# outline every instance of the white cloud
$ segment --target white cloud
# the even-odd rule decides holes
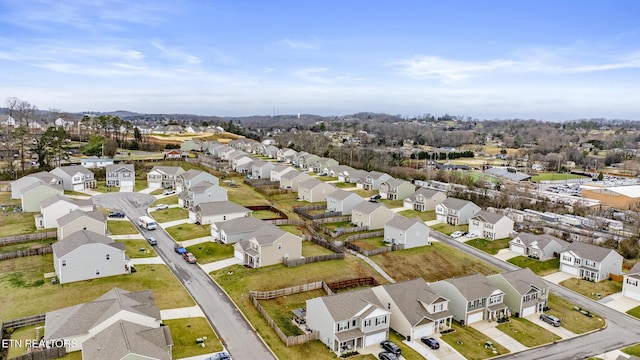
[[[299,39],[295,40],[286,38],[278,41],[277,43],[296,50],[316,50],[319,46],[317,40],[301,40]]]
[[[162,55],[169,58],[183,61],[189,64],[195,65],[200,64],[203,60],[199,57],[185,52],[182,48],[176,47],[168,47],[164,45],[161,41],[151,41],[152,46],[159,50]]]
[[[309,68],[304,68],[293,71],[291,74],[294,78],[314,83],[323,84],[333,84],[342,80],[349,78],[349,76],[345,75],[330,75],[330,69],[326,67],[307,67]]]

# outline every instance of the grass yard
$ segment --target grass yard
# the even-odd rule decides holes
[[[297,193],[293,192],[277,194],[267,196],[265,200],[272,202],[274,207],[281,209],[285,213],[292,219],[292,215],[298,216],[293,212],[293,208],[297,206],[307,206],[312,204],[304,201],[299,201],[297,198]]]
[[[255,269],[248,269],[239,265],[212,272],[212,276],[225,290],[235,302],[270,348],[282,359],[335,359],[335,355],[331,352],[319,341],[315,341],[302,345],[287,348],[251,303],[248,296],[248,290],[254,290],[263,291],[277,289],[311,282],[324,280],[329,282],[344,280],[356,277],[365,277],[372,276],[380,283],[385,283],[384,279],[369,266],[354,256],[348,256],[343,260],[335,260],[308,264],[303,266],[288,268],[283,265],[276,265]]]
[[[207,236],[210,236],[210,225],[199,225],[187,223],[173,226],[165,229],[176,241],[182,241],[199,238]]]
[[[154,190],[149,193],[151,195],[162,195],[164,191],[163,187],[158,189]]]
[[[424,221],[429,221],[436,220],[436,217],[435,210],[421,212],[414,210],[406,210],[398,212],[398,214],[404,216],[408,218],[414,218],[418,217],[422,219]]]
[[[544,261],[540,261],[524,256],[517,256],[506,261],[522,268],[530,268],[533,272],[539,276],[543,276],[551,274],[559,271],[559,258],[556,258]]]
[[[260,219],[267,219],[280,218],[280,215],[276,213],[269,210],[258,210],[252,212],[252,216],[257,218]]]
[[[365,250],[373,250],[384,247],[389,246],[383,242],[384,238],[384,236],[378,236],[380,237],[366,238],[352,241],[353,244]]]
[[[355,188],[356,186],[356,184],[341,182],[337,182],[339,183],[334,183],[332,184],[338,188],[343,188],[341,189],[350,188]]]
[[[640,357],[640,344],[636,344],[636,345],[631,346],[621,349],[622,352],[627,354]]]
[[[48,245],[56,242],[56,238],[50,238],[48,239],[44,239],[18,243],[13,244],[4,246],[0,246],[0,253],[6,253],[15,251],[33,249],[48,246]]]
[[[324,176],[316,176],[315,178],[320,181],[326,182],[327,181],[334,181],[338,180],[338,177]]]
[[[172,359],[178,359],[222,351],[223,347],[206,318],[202,317],[187,318],[168,320],[163,320],[163,324],[169,327],[174,345],[172,351]],[[204,343],[204,347],[196,343],[196,338],[205,338]]]
[[[327,295],[325,291],[321,289],[315,290],[289,295],[267,300],[260,300],[259,303],[281,330],[288,336],[294,336],[301,335],[304,333],[292,320],[294,316],[291,311],[298,308],[306,308],[306,300]]]
[[[502,272],[488,264],[442,243],[436,242],[430,246],[426,246],[391,252],[384,253],[370,257],[375,262],[380,266],[392,277],[397,281],[402,281],[422,277],[428,282],[478,273],[487,275]]]
[[[37,213],[18,213],[8,212],[0,215],[0,227],[2,230],[2,236],[20,235],[52,230],[56,229],[36,229],[34,217]]]
[[[269,205],[269,201],[265,199],[264,195],[257,192],[254,188],[243,183],[241,179],[239,178],[234,181],[237,187],[230,187],[226,185],[221,182],[221,186],[222,186],[227,190],[228,200],[237,204],[244,206],[265,205]]]
[[[540,173],[537,175],[532,177],[530,181],[537,182],[544,181],[561,180],[565,180],[578,179],[585,178],[584,176],[568,173],[558,173],[553,172],[549,173]]]
[[[614,293],[621,292],[622,290],[622,283],[610,280],[606,280],[599,282],[593,282],[577,278],[571,278],[559,283],[563,286],[594,300],[598,300]]]
[[[403,200],[392,200],[382,199],[381,201],[386,207],[390,209],[399,208],[403,207]]]
[[[490,358],[499,355],[503,355],[509,353],[507,349],[498,344],[490,338],[470,326],[462,327],[454,322],[453,327],[455,331],[442,335],[441,339],[454,348],[468,360],[478,360]],[[491,348],[486,348],[485,343],[490,340],[498,353],[493,353]]]
[[[234,257],[234,252],[233,245],[223,245],[218,243],[210,242],[204,242],[199,244],[198,244],[187,247],[188,251],[194,254],[197,259],[199,264],[209,263]]]
[[[596,314],[592,317],[588,317],[573,309],[574,305],[568,301],[550,292],[549,297],[549,306],[551,310],[545,313],[558,317],[562,322],[562,326],[571,331],[577,334],[580,334],[601,328],[606,325],[604,320],[600,316]]]
[[[107,220],[107,229],[111,235],[121,235],[136,234],[140,232],[135,228],[135,226],[126,218],[122,220]]]
[[[307,257],[327,255],[333,254],[334,252],[324,247],[314,243],[310,241],[302,241],[302,256]]]
[[[640,319],[640,306],[639,306],[631,309],[626,312],[628,314],[639,319]]]
[[[138,192],[147,188],[148,187],[147,182],[146,180],[142,180],[136,179],[135,181],[134,188],[134,192]]]
[[[510,322],[501,324],[497,326],[498,329],[516,340],[527,347],[533,347],[554,342],[561,339],[561,337],[539,326],[528,320],[521,318],[511,317]]]
[[[358,189],[353,191],[351,191],[357,194],[366,199],[367,199],[374,195],[378,194],[379,191],[377,190],[370,190]]]
[[[164,204],[171,205],[178,204],[178,194],[174,195],[167,196],[157,200],[151,205],[152,207],[160,204]]]
[[[30,340],[39,339],[36,335],[36,327],[43,327],[40,331],[40,336],[44,336],[44,322],[28,326],[17,328],[11,335],[11,340],[18,341],[23,341],[23,345],[25,340]],[[27,348],[26,346],[19,347],[17,346],[8,346],[8,354],[7,358],[10,359],[26,354]]]
[[[324,227],[332,231],[334,231],[338,228],[347,228],[352,227],[350,221],[341,221],[343,222],[326,223],[321,225]]]
[[[162,210],[158,210],[150,212],[151,216],[158,222],[161,223],[175,220],[184,219],[188,219],[189,215],[189,211],[183,208],[178,207],[175,207]]]
[[[94,300],[113,288],[118,287],[131,291],[150,289],[154,291],[156,305],[161,309],[166,309],[196,305],[189,294],[165,265],[136,265],[137,273],[107,277],[86,281],[64,284],[51,285],[50,281],[44,281],[44,273],[54,271],[52,255],[47,256],[34,256],[15,259],[0,262],[0,288],[4,289],[0,294],[0,301],[3,305],[0,309],[0,319],[14,319],[50,311]]]
[[[467,244],[474,247],[487,253],[492,255],[496,255],[499,251],[499,250],[509,248],[509,241],[512,240],[508,238],[502,239],[497,239],[492,241],[485,239],[478,238],[476,239],[472,239],[464,242]]]
[[[153,248],[146,240],[140,239],[136,239],[132,240],[116,240],[116,242],[124,243],[125,247],[125,251],[127,255],[131,258],[146,258],[155,257],[158,255]]]
[[[300,228],[300,227],[293,225],[279,225],[278,227],[283,230],[291,233],[298,236],[302,236],[303,235],[303,231]]]
[[[22,200],[18,199],[11,199],[11,192],[0,192],[0,205],[20,205]]]
[[[78,191],[66,190],[64,190],[64,195],[69,195],[80,196],[89,197],[91,196],[86,193]]]
[[[438,231],[444,234],[449,235],[456,231],[460,231],[467,232],[468,230],[468,225],[458,225],[456,226],[445,223],[438,223],[440,224],[431,225],[430,228],[434,230]]]

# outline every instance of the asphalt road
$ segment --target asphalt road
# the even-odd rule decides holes
[[[216,283],[197,265],[189,264],[174,251],[174,241],[168,233],[161,228],[151,231],[138,228],[144,237],[152,236],[156,238],[159,244],[154,247],[156,251],[186,288],[207,317],[226,349],[234,359],[242,360],[247,359],[275,359],[274,356],[234,304]],[[93,196],[93,203],[106,208],[122,210],[135,226],[140,216],[147,215],[146,208],[156,200],[152,195],[137,193],[110,193]],[[194,341],[198,335],[194,333]]]
[[[573,303],[600,315],[606,319],[607,325],[606,329],[545,346],[513,354],[502,356],[501,359],[552,360],[583,359],[628,346],[640,342],[640,320],[610,308],[606,306],[553,283],[547,282],[553,293],[567,299]],[[431,236],[458,249],[462,250],[499,268],[506,271],[519,269],[514,265],[503,261],[475,248],[460,242],[440,233],[433,231]]]

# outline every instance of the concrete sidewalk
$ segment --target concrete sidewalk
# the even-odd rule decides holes
[[[206,242],[215,242],[215,238],[212,236],[207,236],[203,237],[179,242],[185,248],[190,246]]]
[[[495,257],[504,261],[506,261],[510,259],[522,255],[508,249],[500,249],[496,255],[494,255]]]
[[[495,321],[485,321],[484,320],[469,325],[487,336],[492,339],[497,343],[503,346],[513,353],[523,351],[528,349],[528,348],[510,336],[503,332],[497,328],[498,323]]]
[[[140,189],[139,193],[143,193],[148,194],[158,189],[152,188],[146,188],[141,190]]]
[[[163,310],[160,311],[161,318],[162,320],[179,319],[195,317],[205,317],[205,316],[201,309],[198,305],[190,307],[178,308]]]
[[[560,271],[558,271],[558,272],[544,276],[543,279],[544,279],[555,284],[559,284],[561,282],[570,278],[572,278],[576,276]]]
[[[209,273],[209,272],[225,268],[233,265],[240,264],[241,264],[241,260],[234,257],[233,257],[231,258],[230,258],[214,262],[205,264],[198,264],[202,269],[204,272]]]
[[[161,257],[157,256],[156,257],[142,258],[135,258],[131,259],[131,264],[133,265],[137,265],[158,264],[165,264],[164,260]]]
[[[618,293],[612,294],[600,300],[598,302],[607,306],[620,312],[626,313],[629,310],[634,308],[640,306],[640,301],[623,296],[621,291]]]
[[[190,223],[191,224],[195,223],[193,220],[189,219],[178,219],[180,220],[168,221],[170,222],[159,223],[159,225],[163,228],[171,227],[172,226]]]
[[[115,235],[110,235],[108,236],[115,240],[144,240],[144,238],[142,234],[138,233],[139,234],[135,234]]]

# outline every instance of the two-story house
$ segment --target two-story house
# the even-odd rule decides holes
[[[623,296],[636,300],[640,300],[640,263],[636,263],[623,277],[622,292]]]
[[[36,228],[55,228],[58,224],[57,220],[67,214],[78,209],[84,211],[95,211],[95,206],[91,199],[74,199],[58,194],[50,197],[40,203],[40,214],[35,215]]]
[[[106,186],[121,187],[129,187],[133,188],[135,184],[135,169],[133,164],[117,164],[113,165],[106,165]]]
[[[314,178],[306,173],[304,173],[297,171],[290,171],[282,175],[280,179],[280,189],[290,189],[291,191],[298,192],[300,182],[301,183],[316,178]]]
[[[391,314],[381,302],[373,291],[369,288],[310,299],[306,303],[306,323],[309,328],[319,332],[319,340],[325,344],[329,349],[338,355],[363,349],[371,345],[378,344],[388,338]]]
[[[355,205],[352,209],[352,216],[351,223],[357,226],[368,226],[369,230],[378,229],[382,229],[387,222],[393,218],[395,214],[382,203],[374,203],[365,201]]]
[[[403,245],[405,249],[423,246],[432,244],[429,238],[429,228],[421,218],[407,218],[403,216],[397,215],[384,224],[384,242],[393,245]]]
[[[185,190],[189,190],[195,185],[205,181],[215,185],[219,185],[219,179],[215,175],[199,170],[195,169],[191,169],[177,175],[175,183],[176,185],[175,190],[179,193]]]
[[[271,170],[276,166],[272,162],[260,160],[257,160],[252,163],[251,168],[251,174],[253,179],[269,179],[271,174]]]
[[[11,199],[21,199],[23,189],[35,183],[42,183],[53,186],[58,185],[61,187],[63,181],[51,173],[44,171],[40,172],[31,174],[21,177],[21,178],[11,182]]]
[[[190,187],[190,189],[186,189],[178,195],[178,204],[184,208],[189,209],[199,204],[203,203],[224,201],[228,201],[227,190],[219,186],[208,181],[202,181],[195,185]]]
[[[548,234],[535,235],[535,234],[521,232],[513,239],[509,243],[509,249],[514,252],[536,259],[543,261],[559,257],[559,254],[565,250],[569,245],[569,243],[565,241]]]
[[[277,161],[280,162],[288,163],[292,163],[298,152],[294,150],[289,148],[283,148],[278,151],[277,156]]]
[[[538,313],[542,313],[548,303],[549,293],[549,285],[532,271],[528,267],[516,270],[487,276],[487,280],[492,284],[500,289],[504,292],[504,302],[512,311],[514,316],[524,317]]]
[[[405,180],[394,178],[381,182],[379,192],[380,196],[384,199],[395,200],[403,200],[415,192],[415,186],[409,182]]]
[[[343,215],[348,215],[352,213],[353,207],[365,201],[361,196],[353,192],[340,189],[337,190],[328,195],[327,196],[327,212],[339,212]]]
[[[504,302],[504,292],[489,282],[484,275],[479,274],[457,277],[438,281],[430,284],[432,289],[438,294],[450,300],[449,307],[454,319],[462,325],[467,325],[484,320],[496,320],[509,315],[508,307]]]
[[[470,218],[482,209],[471,201],[448,197],[441,203],[436,206],[436,219],[441,222],[456,225],[468,224]]]
[[[390,323],[390,328],[405,337],[407,341],[417,340],[425,336],[430,336],[441,331],[450,329],[452,325],[452,315],[449,309],[449,300],[438,294],[421,278],[378,286],[371,289],[383,305],[387,304],[386,309],[391,312]]]
[[[388,174],[376,171],[370,171],[364,178],[357,181],[356,186],[361,189],[368,190],[380,190],[380,184],[393,178]]]
[[[301,259],[302,241],[300,237],[286,231],[279,229],[272,229],[272,231],[262,232],[256,234],[247,240],[243,240],[239,241],[234,244],[234,257],[240,260],[242,264],[254,268],[269,266],[282,263],[286,260]]]
[[[250,216],[248,217],[244,217],[211,223],[211,236],[217,241],[223,244],[232,244],[244,240],[248,240],[256,234],[262,234],[276,231],[281,229],[270,223],[254,217]]]
[[[147,177],[148,187],[155,189],[161,188],[166,189],[176,189],[176,181],[178,176],[186,171],[182,167],[172,166],[155,166],[148,172]]]
[[[287,165],[284,165],[280,164],[282,165],[277,165],[272,168],[270,174],[270,180],[273,181],[279,181],[281,180],[281,176],[290,171],[294,171],[296,170],[292,167]]]
[[[326,202],[327,196],[333,192],[337,189],[334,185],[320,181],[314,178],[312,178],[298,184],[298,199],[309,202]]]
[[[61,180],[64,190],[77,191],[94,188],[96,187],[96,181],[93,173],[85,167],[81,165],[74,165],[70,166],[57,167],[49,172]]]
[[[434,190],[435,189],[423,188],[422,187],[417,189],[414,193],[405,198],[403,202],[403,206],[408,209],[413,210],[424,212],[425,211],[434,211],[437,205],[443,202],[447,197],[445,192]]]
[[[504,215],[485,211],[480,211],[472,216],[469,221],[469,228],[468,232],[475,234],[480,237],[489,240],[501,239],[510,237],[513,231],[514,221]]]
[[[615,249],[609,249],[594,245],[573,241],[564,251],[560,253],[560,271],[562,271],[581,278],[597,282],[608,279],[610,274],[621,275],[623,258]]]
[[[23,212],[36,212],[40,210],[43,201],[55,195],[63,195],[64,191],[61,185],[50,185],[42,181],[38,181],[20,189],[21,191],[20,197],[21,201],[21,207]]]
[[[313,171],[317,173],[321,173],[326,169],[339,165],[338,161],[334,159],[325,157],[321,157],[323,158],[318,158],[313,164]]]
[[[57,228],[58,240],[61,240],[77,231],[85,230],[94,232],[101,235],[106,235],[107,231],[107,224],[105,214],[100,211],[83,211],[77,209],[57,219]]]

